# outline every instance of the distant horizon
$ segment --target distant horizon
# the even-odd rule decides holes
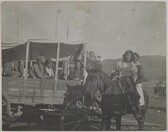
[[[150,57],[155,56],[165,57],[166,59],[166,56],[162,55],[140,55],[140,57],[149,57],[152,56]],[[106,60],[115,60],[122,59],[122,55],[120,58],[109,58],[101,59],[101,61]]]

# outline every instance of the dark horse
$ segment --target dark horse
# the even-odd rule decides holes
[[[110,130],[111,118],[114,117],[115,117],[116,123],[116,129],[119,130],[120,130],[121,124],[121,117],[126,114],[133,114],[136,119],[138,123],[140,131],[144,126],[145,113],[146,115],[148,105],[149,97],[145,91],[144,92],[145,104],[142,110],[141,114],[143,118],[143,120],[141,120],[137,117],[130,104],[129,101],[128,97],[126,93],[116,81],[112,81],[112,79],[102,71],[96,71],[98,72],[90,73],[88,71],[88,75],[86,79],[85,85],[85,95],[91,97],[91,99],[98,100],[99,100],[102,111],[102,129],[104,129],[104,125],[106,124],[106,130]]]

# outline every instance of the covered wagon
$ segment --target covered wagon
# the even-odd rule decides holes
[[[93,119],[95,113],[97,117],[96,111],[100,110],[98,105],[94,106],[95,102],[89,101],[90,104],[86,106],[84,102],[85,101],[83,93],[84,89],[82,83],[83,85],[83,80],[75,80],[73,79],[69,80],[66,78],[60,80],[58,76],[60,70],[64,69],[66,75],[68,76],[70,72],[71,62],[72,58],[82,55],[83,73],[83,79],[86,77],[85,66],[86,68],[86,44],[81,42],[75,43],[63,43],[65,42],[58,43],[53,41],[43,40],[28,40],[26,43],[2,50],[2,65],[8,62],[10,62],[12,58],[16,61],[22,62],[24,65],[24,71],[23,76],[17,77],[2,76],[2,86],[3,108],[3,116],[5,121],[5,113],[11,117],[19,112],[21,108],[23,108],[26,106],[31,106],[35,107],[40,111],[42,111],[51,115],[60,117],[60,128],[63,130],[76,129],[80,129],[85,130],[86,128],[90,129],[91,126],[89,122]],[[46,79],[28,78],[28,72],[30,68],[37,59],[39,55],[43,55],[47,58],[51,58],[55,63],[55,75],[54,79]],[[64,64],[64,67],[61,65]],[[67,85],[69,88],[68,90]]]

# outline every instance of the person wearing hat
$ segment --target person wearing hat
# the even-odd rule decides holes
[[[35,78],[41,78],[39,79],[45,78],[48,76],[44,74],[45,67],[45,63],[46,59],[45,57],[41,55],[42,56],[39,56],[36,63],[34,63],[30,71],[30,77]]]

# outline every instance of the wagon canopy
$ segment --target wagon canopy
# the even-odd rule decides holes
[[[39,55],[43,55],[47,58],[56,58],[57,56],[57,51],[58,43],[53,41],[44,41],[30,40],[29,47],[29,60],[36,60]],[[21,44],[11,48],[5,49],[2,50],[2,60],[6,62],[12,60],[10,59],[21,60],[25,60],[26,54],[26,50],[28,41],[27,43]],[[61,42],[60,45],[60,53],[59,58],[62,58],[70,56],[76,56],[81,53],[81,52],[83,48],[84,43],[80,42],[76,43],[67,43]]]

